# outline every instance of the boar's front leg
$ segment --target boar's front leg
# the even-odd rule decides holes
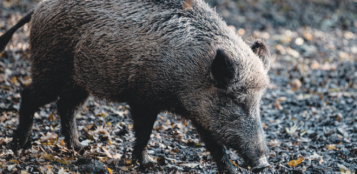
[[[213,140],[211,134],[206,130],[196,124],[196,128],[201,137],[202,140],[205,144],[206,149],[210,152],[213,159],[216,162],[219,173],[230,174],[234,173],[238,173],[234,166],[231,163],[226,152],[226,148],[224,146],[220,145]]]
[[[136,140],[132,156],[133,160],[139,162],[141,166],[145,166],[146,164],[150,162],[148,156],[146,147],[148,142],[150,138],[151,133],[158,114],[159,113],[157,110],[148,108],[143,106],[130,104],[132,118],[134,122],[134,128]]]
[[[60,94],[60,98],[57,103],[58,111],[59,114],[61,118],[62,133],[65,137],[65,142],[66,142],[69,149],[73,149],[77,151],[81,150],[83,147],[80,143],[78,137],[76,122],[75,117],[76,112],[81,105],[85,102],[88,96],[88,92],[84,90],[77,86],[73,87],[73,85],[68,85],[68,88],[65,90]]]

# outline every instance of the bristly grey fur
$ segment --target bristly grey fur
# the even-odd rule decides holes
[[[270,55],[266,45],[261,41],[255,41],[250,48],[243,40],[227,27],[226,23],[202,0],[193,0],[190,8],[184,8],[184,0],[159,0],[153,1],[116,0],[106,1],[94,0],[90,1],[74,0],[48,0],[40,3],[33,13],[31,23],[30,41],[31,65],[33,83],[23,91],[20,113],[20,123],[14,137],[13,146],[16,151],[18,147],[24,147],[28,142],[33,120],[33,113],[41,106],[60,98],[57,103],[62,125],[62,131],[66,138],[67,146],[78,151],[82,148],[78,140],[74,115],[76,111],[89,95],[115,102],[127,102],[131,107],[136,139],[133,157],[142,164],[148,162],[145,148],[157,115],[161,111],[168,110],[192,120],[211,154],[217,163],[220,172],[235,172],[226,155],[224,146],[236,149],[246,161],[257,172],[267,167],[265,138],[261,125],[259,108],[261,96],[269,81],[267,73],[269,69]]]

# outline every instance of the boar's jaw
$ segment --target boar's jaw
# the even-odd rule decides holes
[[[233,149],[237,150],[238,154],[244,159],[245,163],[252,167],[252,171],[260,171],[265,168],[270,166],[267,159],[266,155],[267,149],[264,132],[261,126],[260,117],[253,117],[247,116],[246,120],[242,120],[234,122],[231,126],[236,128],[230,129],[225,132],[230,135],[227,141],[222,144],[227,144],[227,146]]]
[[[266,156],[265,155],[260,158],[254,163],[253,163],[252,167],[252,171],[255,173],[256,173],[260,172],[266,168],[269,168],[270,166],[270,165],[267,160]]]

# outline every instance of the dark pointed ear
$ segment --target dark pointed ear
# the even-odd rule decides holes
[[[251,48],[256,55],[262,60],[264,67],[265,70],[268,71],[269,71],[270,65],[270,53],[265,43],[261,40],[256,40],[252,42]]]
[[[220,88],[224,88],[225,87],[231,82],[235,75],[235,71],[234,64],[230,58],[225,54],[223,50],[218,49],[216,52],[216,54],[211,66],[211,76],[214,81],[216,86]]]

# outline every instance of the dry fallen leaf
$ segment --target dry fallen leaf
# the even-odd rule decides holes
[[[15,159],[11,159],[13,160],[9,160],[9,162],[17,164],[19,164],[19,162]]]
[[[268,146],[275,147],[280,146],[281,142],[280,142],[275,139],[272,140],[267,143]]]
[[[47,134],[45,135],[42,134],[42,136],[40,140],[42,141],[40,142],[44,142],[48,140],[57,139],[58,137],[58,135],[57,134],[52,132],[51,134],[51,132],[47,132]]]
[[[8,165],[7,168],[8,171],[12,171],[15,167],[15,165]]]
[[[52,154],[43,154],[43,156],[42,154],[40,158],[43,159],[44,159],[51,162],[54,161],[54,158]]]
[[[42,174],[45,173],[46,170],[47,169],[41,166],[40,166],[36,169],[39,170]]]
[[[242,36],[246,33],[245,29],[241,28],[240,29],[239,28],[237,32],[238,34],[238,35]]]
[[[330,150],[337,150],[337,149],[334,144],[329,144],[331,145],[327,145],[327,149]]]
[[[312,41],[314,37],[310,32],[306,31],[303,33],[305,39],[308,41]]]
[[[11,83],[14,84],[17,82],[17,78],[16,77],[12,77],[11,79]]]
[[[107,168],[109,174],[112,174],[112,170],[109,168]]]
[[[56,121],[56,120],[53,114],[50,114],[47,119],[50,121]]]
[[[12,1],[10,0],[4,0],[2,3],[3,7],[8,8],[12,7]]]
[[[113,157],[108,150],[104,147],[102,147],[102,149],[106,155],[110,158],[114,158]]]
[[[63,167],[62,166],[58,172],[58,174],[67,174],[67,171],[66,173]]]
[[[117,153],[116,152],[113,156],[112,154],[113,159],[121,159],[122,155]]]
[[[263,123],[261,124],[263,129],[265,130],[267,128],[266,124]]]
[[[294,127],[289,128],[285,128],[285,130],[289,135],[293,135],[296,131],[296,130],[300,129],[299,128],[296,123],[292,126]]]
[[[292,88],[292,90],[295,91],[302,86],[302,84],[300,80],[299,79],[295,79],[291,82]]]
[[[133,164],[132,163],[132,159],[125,158],[124,160],[124,164],[127,165]]]
[[[25,170],[21,170],[21,173],[19,174],[27,174],[29,173]]]
[[[318,155],[315,151],[314,154],[309,157],[310,160],[318,160],[318,161],[320,165],[323,161],[324,163],[323,156]]]
[[[60,143],[61,146],[64,146],[64,140],[61,140]]]
[[[302,162],[304,159],[304,157],[300,157],[296,160],[292,160],[286,164],[288,164],[288,166],[293,167],[295,167],[301,163],[302,163]]]
[[[338,166],[340,170],[340,174],[351,174],[351,171],[345,166],[341,164],[337,164],[337,166]]]
[[[277,99],[274,104],[275,105],[273,105],[275,109],[283,110],[283,108],[280,103],[280,101],[281,100]]]
[[[7,117],[6,113],[2,113],[4,114],[0,117],[0,123],[3,122],[7,119]]]
[[[239,166],[237,164],[230,159],[230,162],[235,166]]]
[[[47,167],[47,171],[46,174],[54,174],[52,171],[52,166],[48,165]]]
[[[310,66],[311,69],[318,69],[320,66],[320,64],[315,60],[313,60]]]
[[[184,164],[180,164],[180,166],[191,168],[196,168],[194,167],[198,166],[200,165],[197,163],[182,163]]]
[[[61,164],[65,165],[69,165],[70,163],[63,159],[57,159],[56,161]]]

